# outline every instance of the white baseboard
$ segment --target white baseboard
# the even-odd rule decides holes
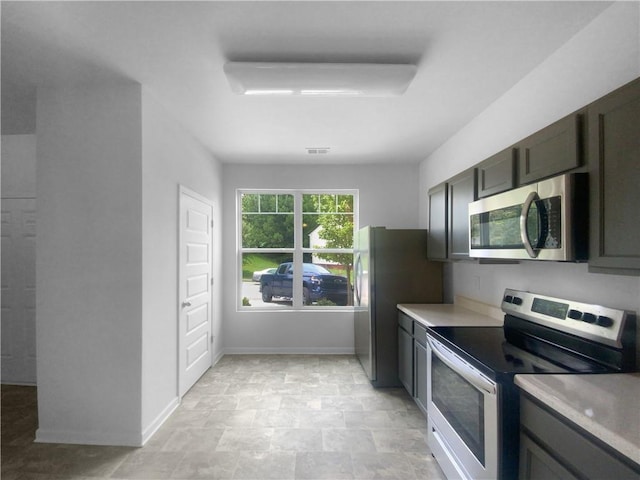
[[[1,380],[0,383],[1,385],[14,386],[23,386],[36,387],[38,383],[26,381],[25,382],[21,381],[10,380],[4,381],[6,380]]]
[[[275,348],[253,347],[233,347],[224,349],[224,354],[295,354],[302,355],[306,354],[325,355],[352,355],[356,353],[353,347],[322,347],[300,348]]]
[[[224,351],[219,351],[216,355],[212,360],[212,366],[215,366],[220,360],[223,357],[225,353]]]
[[[92,432],[54,431],[50,431],[39,428],[36,432],[35,443],[52,443],[109,446],[118,446],[141,447],[142,443],[140,434],[132,432],[127,433],[109,432]]]
[[[117,432],[88,432],[84,431],[80,432],[69,431],[47,430],[40,428],[36,431],[35,443],[50,443],[73,444],[92,445],[141,447],[153,436],[180,404],[179,398],[175,397],[142,433],[132,432],[125,433]]]
[[[145,445],[146,443],[158,430],[170,416],[178,407],[180,404],[180,399],[177,397],[173,399],[153,421],[148,427],[143,430],[142,434],[141,445]]]

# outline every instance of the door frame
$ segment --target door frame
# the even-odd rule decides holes
[[[184,218],[182,206],[183,195],[189,196],[209,206],[212,212],[211,245],[211,257],[210,274],[213,283],[214,260],[213,249],[213,229],[215,226],[213,219],[214,206],[212,201],[208,198],[181,184],[178,184],[178,223],[177,234],[178,238],[177,251],[177,280],[176,325],[177,337],[176,341],[177,345],[177,376],[176,389],[178,398],[181,399],[187,391],[181,392],[181,381],[182,377],[181,360],[182,350],[184,346],[182,342],[180,318],[182,310],[181,305],[182,283],[181,285],[182,271],[181,253],[184,242],[182,228]],[[213,308],[209,308],[209,316],[208,320],[210,336],[213,337],[213,323],[214,315]],[[210,290],[210,305],[213,305],[213,287]],[[211,365],[213,365],[214,359],[213,351],[211,351]],[[211,339],[209,339],[211,350],[213,346]]]

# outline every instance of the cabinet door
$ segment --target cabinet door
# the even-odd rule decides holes
[[[520,453],[519,476],[519,480],[575,480],[578,478],[572,474],[542,448],[530,437],[522,433],[520,436]]]
[[[478,198],[482,198],[515,188],[516,182],[516,170],[517,148],[509,148],[490,157],[478,165],[477,186]]]
[[[640,274],[640,210],[638,206],[640,200],[640,80],[637,80],[595,102],[588,107],[589,138],[590,198],[590,268],[620,269],[617,273],[625,273]]]
[[[398,327],[398,348],[399,356],[398,360],[399,366],[399,379],[404,386],[408,393],[412,396],[414,395],[414,387],[413,382],[414,378],[413,373],[413,340],[411,335],[401,327]]]
[[[448,198],[449,210],[448,227],[449,231],[448,246],[448,258],[455,260],[469,258],[469,223],[468,204],[477,199],[477,183],[476,179],[477,173],[477,169],[473,168],[462,173],[451,179],[448,183]]]
[[[427,363],[427,351],[426,347],[414,340],[414,382],[415,388],[414,397],[416,403],[425,416],[427,415],[427,386],[428,382]]]
[[[447,260],[447,235],[448,231],[447,220],[447,184],[443,183],[430,189],[428,193],[429,201],[429,232],[427,247],[427,257],[431,260]]]
[[[527,184],[580,166],[582,162],[581,153],[581,136],[582,114],[573,114],[556,122],[523,140],[519,144],[518,179],[520,185]]]

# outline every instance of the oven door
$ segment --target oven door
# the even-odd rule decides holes
[[[479,479],[498,479],[498,385],[489,379],[434,338],[428,335],[428,397],[429,445],[433,454],[448,478]]]

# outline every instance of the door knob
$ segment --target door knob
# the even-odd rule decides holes
[[[186,302],[182,302],[182,308],[189,307],[191,306],[191,303],[188,301],[184,301]]]

